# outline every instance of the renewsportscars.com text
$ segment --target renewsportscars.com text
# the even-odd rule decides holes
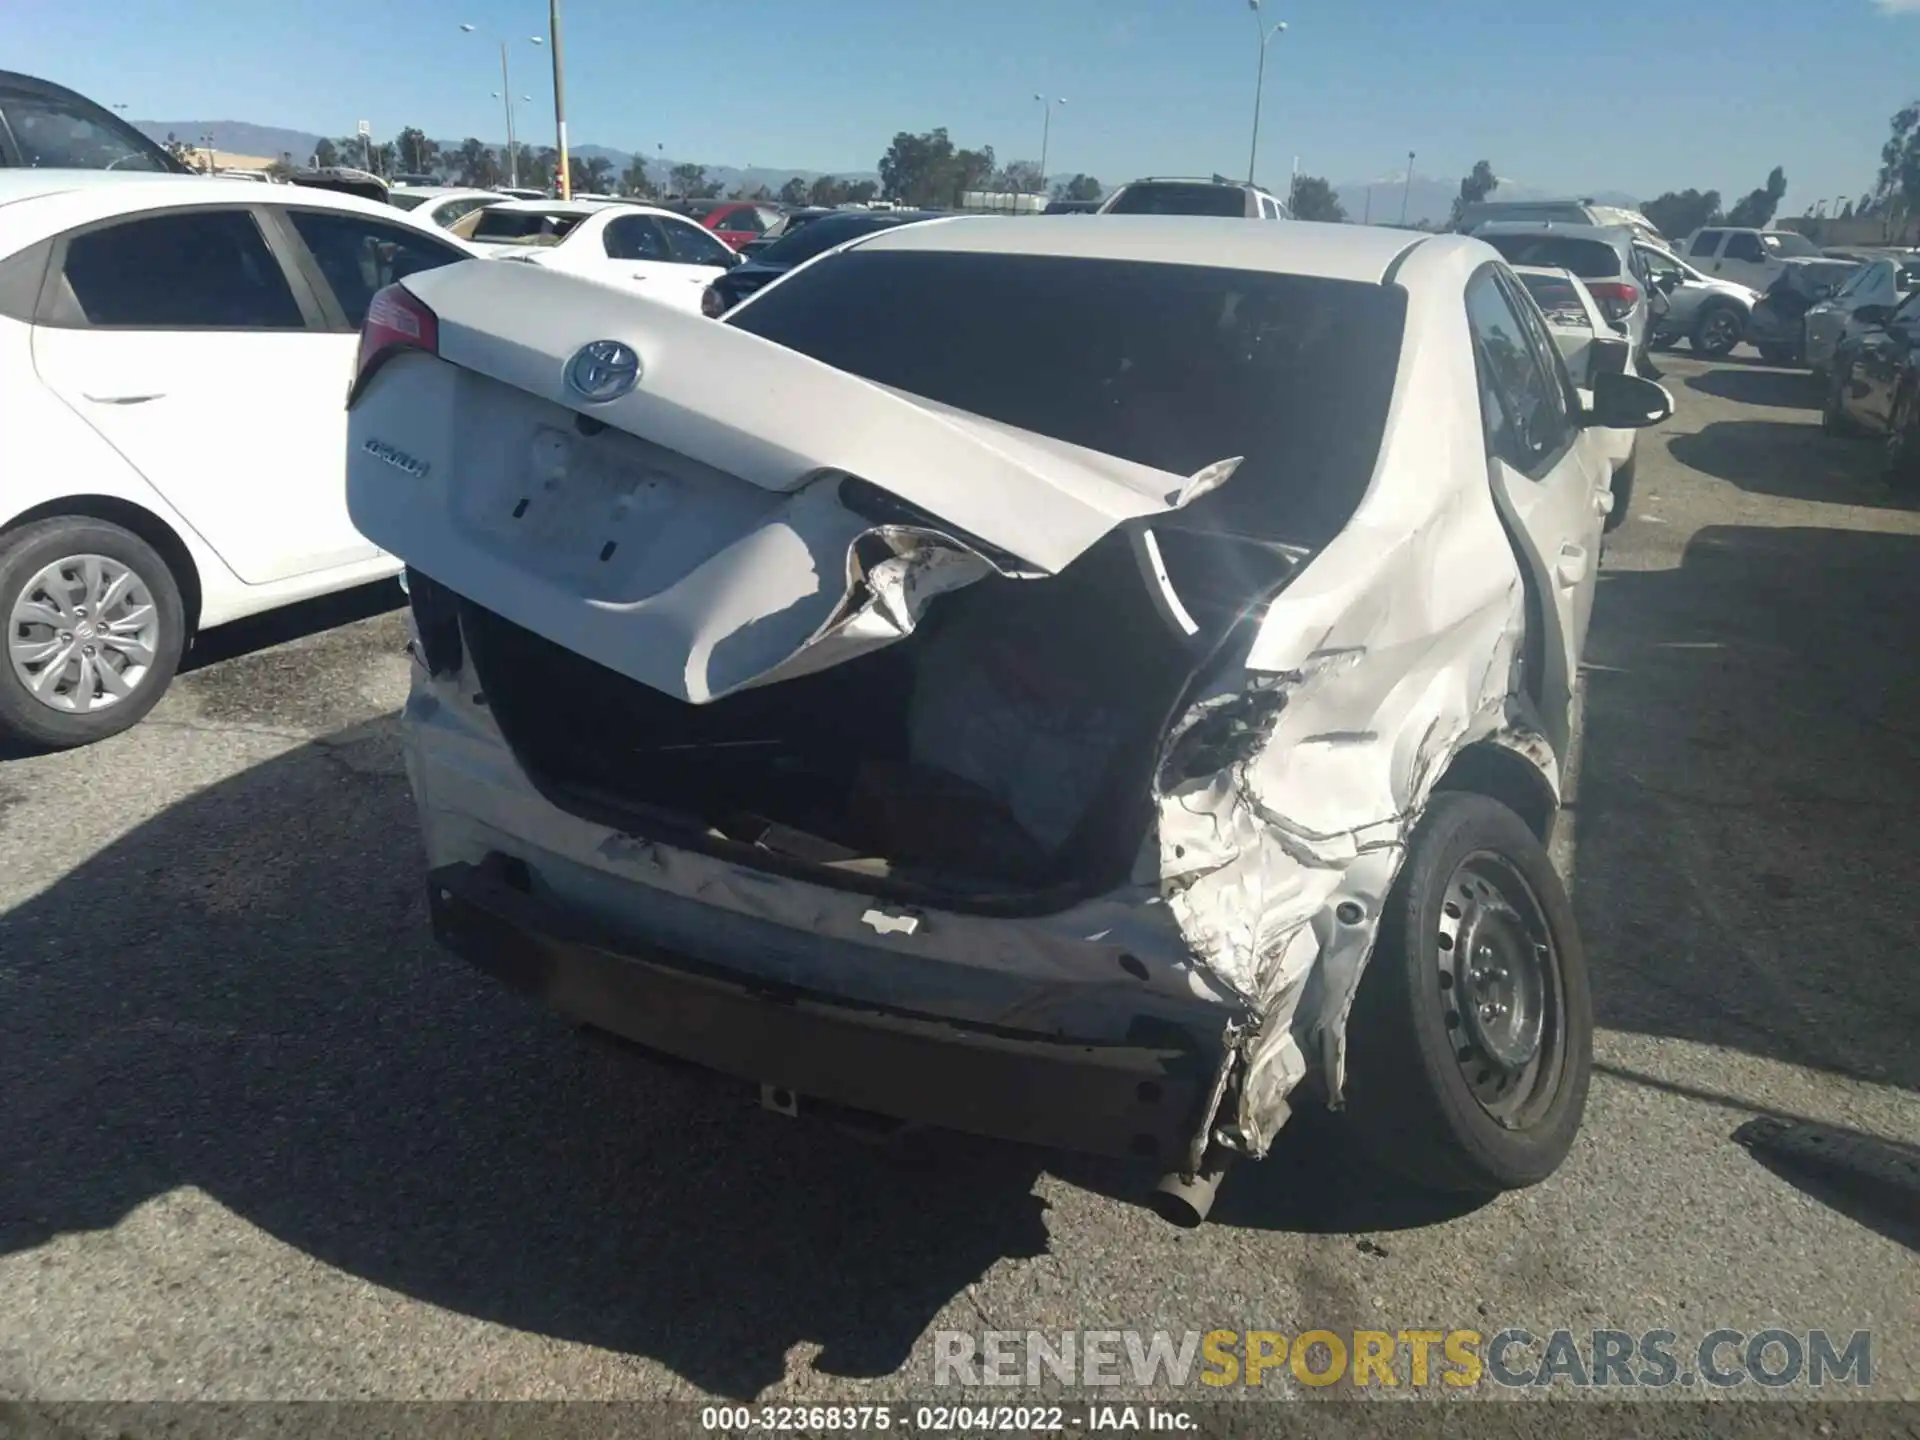
[[[1265,1384],[1363,1388],[1503,1386],[1625,1389],[1870,1386],[1873,1378],[1871,1332],[1716,1329],[1690,1341],[1669,1330],[1554,1330],[1541,1334],[1514,1327],[1496,1331],[1429,1329],[1283,1332],[1259,1330],[1187,1331],[935,1332],[934,1384],[943,1387],[1258,1387]]]

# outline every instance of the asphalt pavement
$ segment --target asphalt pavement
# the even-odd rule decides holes
[[[1806,376],[1678,356],[1664,362],[1680,413],[1643,440],[1633,515],[1608,546],[1588,657],[1587,740],[1570,857],[1602,1029],[1587,1128],[1561,1174],[1479,1208],[1409,1194],[1355,1163],[1306,1115],[1268,1163],[1234,1173],[1209,1226],[1180,1232],[1143,1209],[1139,1171],[947,1136],[885,1148],[761,1110],[734,1086],[597,1041],[471,974],[428,942],[414,825],[394,725],[408,676],[397,591],[360,594],[221,635],[145,725],[94,750],[0,760],[0,1398],[925,1398],[935,1330],[1481,1329],[1872,1330],[1874,1394],[1920,1398],[1920,1220],[1755,1159],[1730,1136],[1753,1116],[1808,1117],[1888,1140],[1920,1143],[1920,987],[1914,976],[1920,857],[1920,511],[1878,487],[1871,443],[1823,438]]]

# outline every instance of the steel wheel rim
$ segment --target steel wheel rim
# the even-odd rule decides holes
[[[1447,883],[1436,927],[1440,999],[1448,1042],[1467,1088],[1484,1112],[1506,1129],[1524,1130],[1551,1109],[1565,1066],[1567,1019],[1559,953],[1537,895],[1515,864],[1494,852],[1475,852],[1461,861]]]
[[[61,558],[39,570],[11,600],[7,652],[14,673],[29,695],[47,708],[66,714],[94,714],[124,702],[143,685],[157,660],[161,623],[149,588],[129,566],[108,556],[84,554]]]
[[[1717,310],[1706,318],[1702,331],[1703,341],[1708,348],[1717,348],[1725,341],[1737,340],[1734,330],[1733,317],[1726,312]],[[1733,348],[1729,342],[1727,348]]]

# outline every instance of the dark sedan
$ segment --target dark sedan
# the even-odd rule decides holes
[[[711,317],[721,316],[751,294],[807,260],[852,239],[898,225],[936,218],[939,212],[907,211],[843,211],[826,214],[777,240],[760,253],[721,275],[704,291],[702,312]]]
[[[1822,426],[1834,434],[1864,433],[1882,438],[1886,448],[1885,477],[1890,485],[1905,488],[1920,486],[1920,342],[1920,292],[1914,292],[1896,307],[1868,305],[1854,311],[1832,360]]]

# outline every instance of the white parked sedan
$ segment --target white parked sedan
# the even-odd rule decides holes
[[[192,634],[243,616],[395,574],[399,565],[355,530],[344,501],[345,397],[360,329],[373,295],[396,279],[472,256],[460,242],[384,205],[312,189],[205,178],[59,170],[0,170],[0,388],[6,417],[0,459],[0,612],[7,616],[6,663],[0,667],[0,733],[52,746],[87,743],[132,725],[161,697]]]
[[[429,186],[394,186],[389,192],[388,203],[399,209],[412,212],[416,218],[442,229],[449,229],[460,219],[476,210],[505,202],[506,198],[499,193],[468,188]]]
[[[527,262],[627,289],[674,307],[698,313],[707,285],[743,259],[710,231],[687,218],[662,209],[619,200],[515,201],[490,206],[455,223],[453,231],[493,257]]]
[[[1584,402],[1534,304],[1497,252],[1477,239],[1355,227],[1162,217],[1091,217],[1069,224],[950,218],[881,231],[804,265],[714,321],[630,301],[540,268],[477,262],[408,278],[376,301],[350,410],[349,507],[363,531],[408,561],[418,663],[403,720],[438,937],[472,963],[608,1030],[752,1081],[785,1114],[818,1101],[987,1134],[1156,1161],[1162,1213],[1188,1224],[1204,1217],[1229,1156],[1266,1154],[1311,1071],[1362,1140],[1420,1184],[1483,1192],[1539,1182],[1565,1157],[1582,1118],[1591,1064],[1591,998],[1574,917],[1543,843],[1557,808],[1610,478],[1601,431],[1658,423],[1673,403],[1651,380],[1603,372]]]

